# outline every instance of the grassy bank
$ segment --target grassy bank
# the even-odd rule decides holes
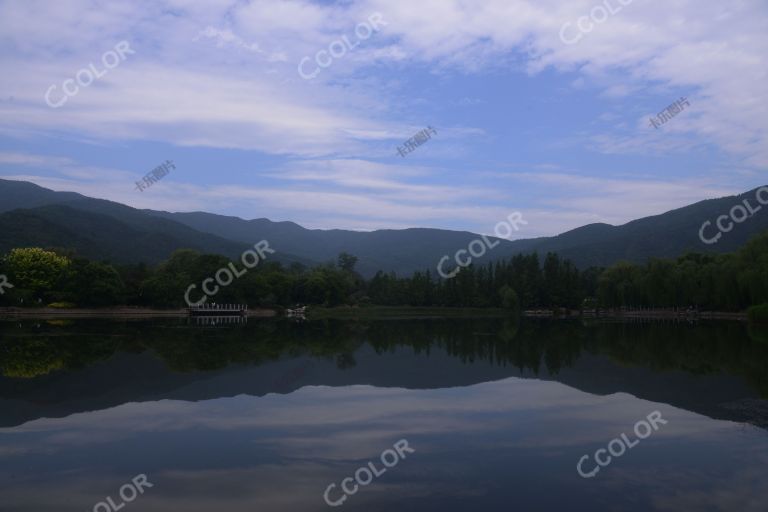
[[[509,314],[506,310],[499,308],[463,308],[441,307],[408,307],[373,306],[369,307],[336,307],[332,308],[322,307],[309,307],[307,317],[312,318],[387,318],[440,317],[502,317]]]
[[[187,309],[158,309],[125,307],[103,308],[0,308],[0,318],[38,318],[42,319],[57,318],[167,318],[188,317]],[[276,316],[277,311],[269,309],[248,309],[247,317],[269,317]]]

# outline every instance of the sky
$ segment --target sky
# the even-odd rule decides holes
[[[593,222],[620,224],[703,200],[742,192],[765,184],[768,165],[768,4],[763,0],[702,1],[698,0],[370,0],[352,1],[264,0],[0,0],[0,178],[30,181],[50,189],[72,191],[141,208],[171,211],[205,211],[242,217],[294,221],[308,228],[365,230],[428,227],[489,233],[512,212],[520,211],[526,221],[517,238],[553,235]],[[142,190],[135,183],[167,160],[174,162],[169,174]],[[680,100],[681,110],[655,126],[649,120]],[[404,143],[426,128],[431,137],[408,153]]]

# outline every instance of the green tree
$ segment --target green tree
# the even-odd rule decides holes
[[[520,310],[520,300],[518,295],[513,288],[508,285],[504,285],[500,290],[499,293],[501,300],[501,304],[503,308],[515,314],[519,314]]]
[[[79,305],[96,306],[106,306],[119,304],[123,298],[125,287],[117,271],[109,264],[98,262],[92,262],[82,259],[75,259],[67,269],[66,275],[62,281],[62,295],[65,300],[70,300]]]
[[[355,256],[345,252],[339,253],[337,266],[343,271],[352,273],[357,262],[358,258]]]
[[[71,263],[69,259],[52,252],[37,248],[15,248],[5,257],[5,264],[12,276],[12,282],[19,288],[31,290],[36,294],[53,290]]]

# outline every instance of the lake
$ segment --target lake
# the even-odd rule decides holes
[[[768,347],[766,334],[736,322],[629,322],[484,318],[290,321],[252,318],[245,323],[205,326],[188,319],[113,321],[104,320],[0,321],[0,511],[58,512],[249,511],[549,511],[576,510],[765,511],[768,507]]]

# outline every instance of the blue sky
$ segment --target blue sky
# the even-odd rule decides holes
[[[0,176],[147,208],[174,211],[202,210],[243,217],[294,221],[307,227],[359,229],[435,227],[488,233],[512,211],[521,211],[528,223],[517,235],[521,237],[551,235],[592,222],[619,224],[705,199],[740,192],[767,183],[763,176],[768,164],[768,3],[756,0],[716,3],[687,0],[560,0],[305,1],[163,0],[155,1],[3,0],[0,11]],[[63,83],[92,63],[102,75],[54,109],[45,101],[60,102]],[[140,193],[134,183],[166,159],[177,165],[167,177]],[[684,95],[691,105],[656,130],[648,119]],[[403,159],[396,150],[404,141],[429,125],[438,133]],[[322,69],[316,64],[316,54],[345,37],[354,44]],[[130,46],[113,69],[107,69],[101,58],[123,40]],[[359,24],[378,23],[371,37],[358,38]],[[304,73],[320,70],[313,79],[302,78],[298,67],[305,56]]]

